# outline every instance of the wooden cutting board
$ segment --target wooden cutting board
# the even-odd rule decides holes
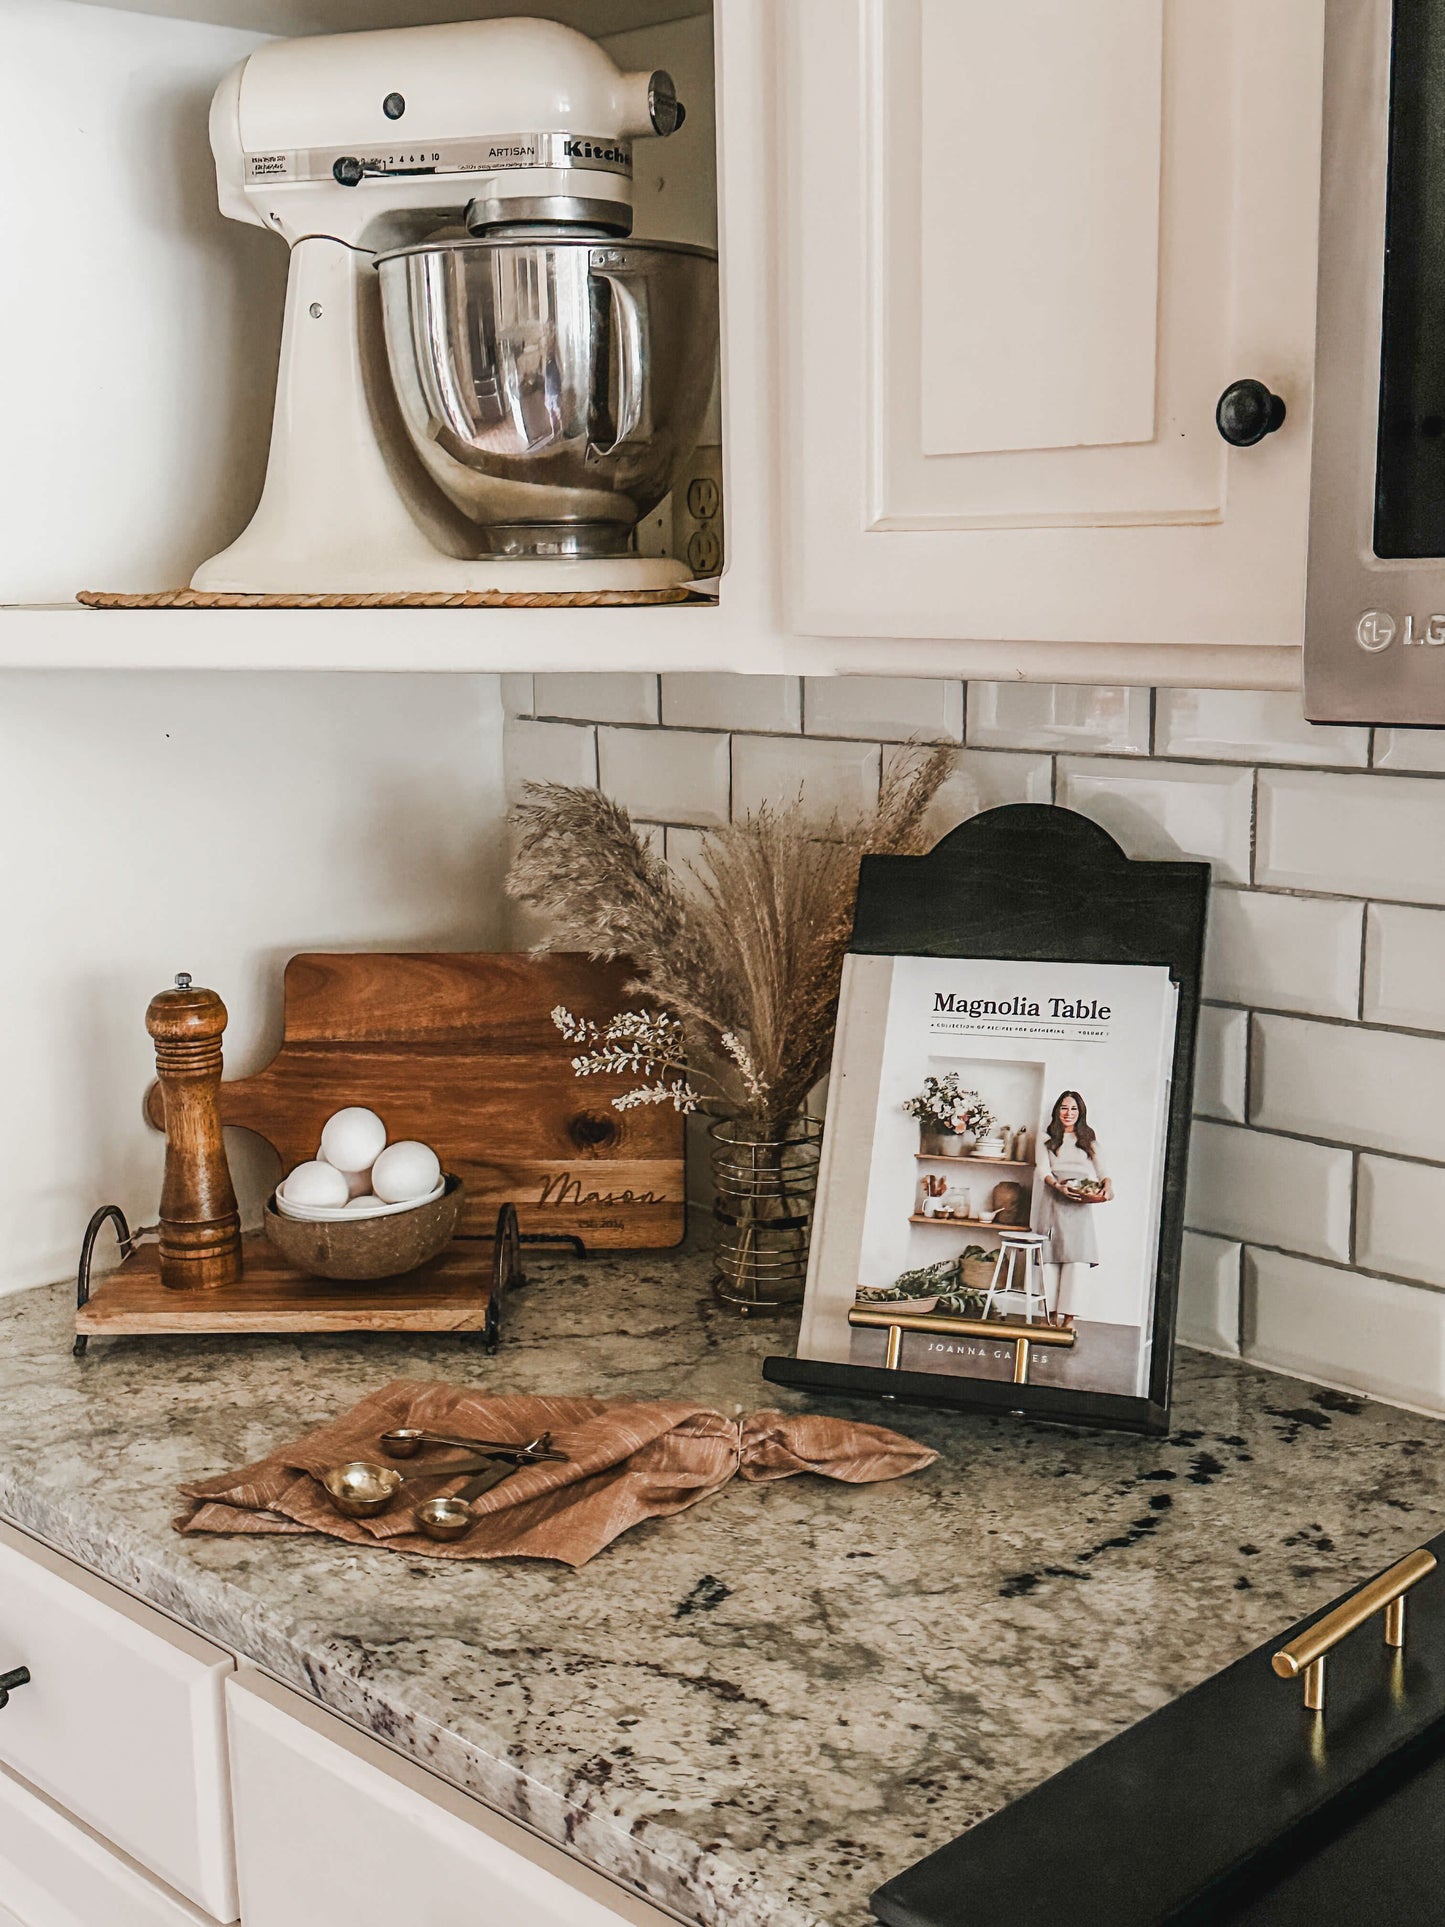
[[[599,964],[580,954],[417,954],[299,954],[285,967],[283,1044],[265,1070],[221,1085],[222,1122],[254,1131],[274,1146],[285,1170],[316,1155],[322,1125],[346,1104],[368,1106],[384,1118],[391,1140],[417,1138],[434,1146],[445,1168],[463,1178],[468,1196],[460,1232],[490,1237],[502,1202],[515,1203],[523,1232],[573,1233],[591,1249],[648,1249],[676,1245],[684,1233],[683,1119],[670,1108],[646,1106],[618,1113],[610,1101],[638,1080],[613,1077],[578,1079],[550,1013],[558,1004],[598,1022],[640,1001],[623,991],[631,970],[625,963]],[[151,1122],[163,1129],[158,1087],[147,1100]]]

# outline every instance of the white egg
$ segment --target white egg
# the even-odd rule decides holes
[[[342,1173],[347,1178],[350,1196],[352,1200],[371,1192],[371,1175],[369,1170]]]
[[[371,1174],[373,1192],[387,1203],[401,1203],[423,1198],[435,1189],[441,1174],[440,1160],[430,1147],[415,1141],[403,1141],[386,1147],[376,1159]]]
[[[375,1210],[383,1207],[384,1201],[372,1193],[368,1192],[364,1194],[353,1196],[345,1207],[350,1210]]]
[[[376,1113],[364,1107],[352,1106],[339,1110],[325,1124],[321,1137],[320,1156],[339,1170],[349,1173],[367,1173],[386,1143],[386,1127]]]
[[[339,1207],[347,1204],[350,1193],[346,1175],[327,1163],[314,1159],[298,1165],[285,1180],[281,1189],[284,1196],[293,1203],[321,1207]]]

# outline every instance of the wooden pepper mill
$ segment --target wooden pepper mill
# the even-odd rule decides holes
[[[181,973],[174,987],[153,997],[146,1014],[147,1029],[155,1044],[157,1075],[163,1101],[167,1142],[160,1210],[160,1276],[164,1286],[180,1289],[213,1288],[237,1282],[243,1269],[239,1212],[224,1147],[219,1107],[222,1060],[221,1039],[228,1017],[221,997],[211,990],[193,987],[189,975]]]

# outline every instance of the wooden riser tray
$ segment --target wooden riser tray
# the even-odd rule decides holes
[[[88,1302],[77,1309],[75,1330],[83,1338],[133,1334],[269,1334],[366,1331],[475,1333],[489,1348],[496,1343],[502,1298],[493,1291],[493,1239],[459,1239],[429,1264],[399,1280],[345,1286],[299,1273],[285,1263],[261,1234],[243,1238],[244,1277],[236,1284],[212,1290],[178,1291],[160,1284],[158,1244],[141,1245],[115,1270],[94,1283]]]

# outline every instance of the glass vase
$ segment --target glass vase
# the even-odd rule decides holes
[[[799,1117],[782,1126],[766,1127],[735,1119],[716,1119],[709,1126],[714,1184],[714,1288],[718,1297],[743,1313],[778,1310],[801,1302],[804,1293],[816,1195],[822,1128],[819,1118]]]

